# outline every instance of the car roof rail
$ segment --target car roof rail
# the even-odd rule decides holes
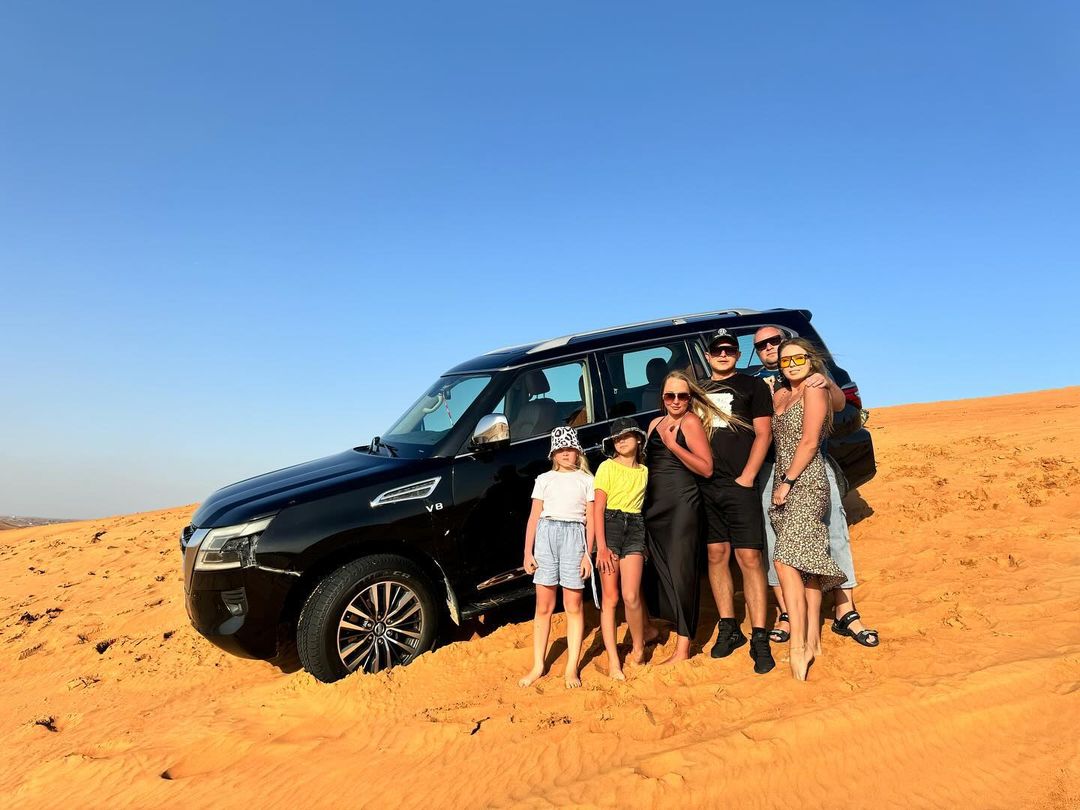
[[[721,316],[733,316],[759,314],[759,310],[739,308],[731,309],[681,315],[626,324],[571,334],[551,339],[538,343],[527,350],[527,354],[537,353],[550,349],[564,346],[576,340],[624,330],[664,324],[681,325],[696,320],[701,320]]]
[[[484,356],[500,354],[506,353],[518,350],[523,350],[535,346],[536,342],[530,342],[502,347],[484,352]]]

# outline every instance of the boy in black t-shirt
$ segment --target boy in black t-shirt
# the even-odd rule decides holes
[[[701,486],[706,519],[709,582],[720,617],[716,642],[709,653],[715,658],[726,657],[748,640],[735,621],[733,583],[730,567],[731,547],[742,572],[746,604],[752,628],[750,653],[756,673],[763,674],[775,667],[765,626],[767,591],[762,555],[765,545],[764,525],[756,479],[771,443],[772,397],[767,385],[761,380],[734,370],[740,355],[737,337],[722,329],[710,339],[706,356],[713,375],[700,384],[721,411],[729,415],[728,421],[717,420],[711,437],[714,465],[713,476]]]

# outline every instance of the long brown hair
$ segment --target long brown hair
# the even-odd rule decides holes
[[[703,424],[707,436],[710,440],[714,431],[714,420],[718,419],[730,425],[745,429],[752,429],[751,425],[744,420],[732,414],[728,414],[718,408],[709,397],[708,393],[684,372],[676,370],[667,374],[661,387],[660,404],[661,411],[667,413],[663,400],[663,391],[669,379],[677,379],[686,383],[691,397],[691,409]]]
[[[828,379],[831,379],[822,351],[810,340],[800,337],[785,339],[778,347],[778,364],[785,348],[789,346],[797,346],[803,349],[807,356],[810,369],[807,376],[814,373],[820,373]],[[833,411],[831,402],[827,401],[827,414],[824,430],[826,434],[831,433],[833,425]],[[791,391],[791,383],[778,365],[780,373],[779,385]],[[828,399],[828,391],[826,393]]]

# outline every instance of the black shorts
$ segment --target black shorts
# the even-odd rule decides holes
[[[644,554],[646,549],[644,520],[642,515],[615,510],[605,509],[604,520],[605,541],[607,548],[618,557],[622,558],[630,554]]]
[[[761,497],[757,487],[746,488],[734,483],[708,481],[701,486],[702,500],[706,518],[705,539],[707,543],[730,542],[732,547],[761,550],[765,549],[765,528]]]

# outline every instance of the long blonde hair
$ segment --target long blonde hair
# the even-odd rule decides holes
[[[575,449],[575,451],[577,456],[576,469],[592,476],[592,474],[590,466],[584,453]],[[554,453],[552,456],[552,471],[559,471],[560,467],[554,458]],[[575,448],[563,448],[566,449],[573,449]]]
[[[687,384],[691,399],[691,409],[703,424],[707,438],[711,439],[715,429],[714,420],[718,419],[732,426],[752,431],[752,426],[744,420],[733,414],[728,414],[718,408],[709,397],[708,393],[689,376],[683,371],[675,370],[667,374],[661,387],[660,402],[660,407],[663,412],[667,412],[663,400],[663,390],[666,386],[666,382],[671,379],[681,380]]]

